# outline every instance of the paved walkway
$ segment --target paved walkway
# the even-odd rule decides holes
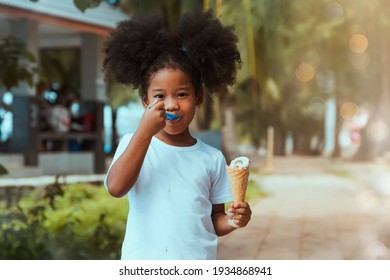
[[[332,161],[319,157],[299,157],[275,158],[273,173],[264,173],[265,165],[264,158],[251,157],[252,165],[251,179],[257,181],[263,190],[267,193],[266,197],[250,202],[253,213],[252,220],[246,228],[237,230],[221,239],[217,259],[279,259],[286,260],[309,259],[328,259],[332,260],[349,259],[390,259],[390,166],[389,162],[365,163],[347,163],[339,161]],[[0,178],[0,187],[5,185],[46,184],[55,180],[55,175],[36,178],[22,178],[18,179],[4,177]],[[77,176],[66,176],[66,182],[89,180],[101,180],[105,175]]]
[[[268,194],[265,198],[250,202],[253,213],[252,220],[246,228],[237,230],[226,236],[220,238],[220,245],[217,259],[279,259],[283,260],[316,259],[340,260],[345,259],[389,259],[390,237],[390,200],[390,180],[389,165],[381,163],[373,164],[348,164],[340,162],[333,162],[320,158],[308,158],[292,157],[276,160],[274,166],[275,171],[271,174],[261,174],[262,162],[255,162],[254,171],[251,175],[251,179],[257,181]]]

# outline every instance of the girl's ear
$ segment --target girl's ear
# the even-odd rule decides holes
[[[196,105],[199,109],[200,108],[203,102],[203,95],[204,95],[203,91],[200,91],[197,96],[196,99]]]
[[[144,108],[146,108],[149,104],[147,96],[143,96],[142,99],[142,103]]]

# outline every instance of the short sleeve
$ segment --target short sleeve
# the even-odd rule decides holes
[[[230,202],[232,201],[232,195],[229,182],[228,175],[226,169],[226,161],[222,153],[219,151],[217,154],[215,167],[212,178],[212,184],[210,192],[210,200],[212,204],[218,204]]]

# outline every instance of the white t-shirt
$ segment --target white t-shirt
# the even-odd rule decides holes
[[[122,248],[122,259],[137,259],[141,260],[152,259],[216,259],[218,240],[211,218],[212,204],[219,204],[232,201],[232,196],[226,171],[226,161],[221,152],[198,139],[195,145],[187,147],[171,146],[153,137],[137,180],[133,187],[128,194],[130,207],[127,222],[126,232]],[[111,166],[125,150],[133,134],[126,134],[119,144]],[[107,188],[107,176],[104,184]]]

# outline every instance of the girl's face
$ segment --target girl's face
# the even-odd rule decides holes
[[[156,99],[164,103],[165,112],[179,116],[179,118],[175,120],[166,120],[166,126],[162,131],[169,135],[175,135],[186,134],[190,137],[188,128],[194,117],[196,111],[196,107],[202,103],[202,94],[200,93],[196,95],[195,89],[189,75],[181,70],[169,68],[165,68],[160,70],[151,76],[149,87],[147,89],[147,100],[149,104],[153,102]]]

